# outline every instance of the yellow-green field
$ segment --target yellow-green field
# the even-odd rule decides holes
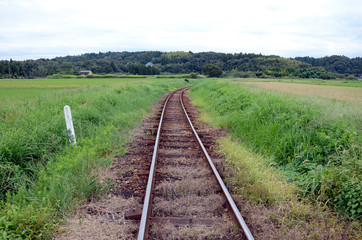
[[[323,97],[345,101],[347,101],[355,103],[362,104],[362,87],[347,87],[324,85],[303,84],[297,83],[270,82],[242,82],[242,84],[256,86],[275,91],[293,94],[297,95],[312,96],[318,96]]]
[[[107,78],[103,79],[99,78],[93,79],[89,78],[85,79],[72,78],[74,79],[48,79],[18,80],[0,80],[0,107],[9,104],[20,103],[24,101],[42,96],[49,94],[53,94],[66,91],[69,91],[69,89],[82,88],[90,88],[100,86],[121,86],[129,84],[137,84],[150,83],[156,81],[160,81],[160,79],[152,78],[143,79],[131,78],[117,79]],[[164,81],[168,81],[165,78]]]

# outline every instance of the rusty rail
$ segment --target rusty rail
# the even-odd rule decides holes
[[[210,157],[205,148],[194,127],[188,115],[183,103],[182,99],[183,93],[187,88],[182,88],[184,89],[179,89],[171,93],[167,98],[164,104],[160,120],[155,143],[152,159],[145,197],[140,224],[137,240],[147,239],[147,235],[149,224],[149,218],[151,207],[151,201],[152,189],[155,181],[154,177],[157,154],[158,148],[163,119],[165,112],[167,104],[170,98],[175,92],[183,90],[180,96],[180,102],[194,135],[202,150],[205,157],[208,161],[211,168],[231,208],[237,220],[244,232],[248,240],[254,240],[254,239],[251,233],[232,198],[221,178]]]
[[[150,206],[152,205],[150,204],[151,198],[152,189],[154,182],[154,175],[158,148],[160,136],[162,125],[164,115],[168,101],[173,94],[177,91],[178,91],[180,90],[176,90],[176,91],[172,92],[167,98],[164,104],[160,120],[158,129],[154,148],[150,170],[149,176],[147,184],[145,197],[140,224],[138,235],[138,240],[141,240],[146,239],[148,226],[149,222]]]
[[[198,142],[206,159],[208,160],[209,165],[211,168],[229,204],[232,210],[244,232],[248,240],[253,240],[254,238],[239,211],[234,201],[231,196],[222,179],[205,148],[194,127],[188,115],[183,103],[182,97],[184,92],[182,92],[180,96],[180,101],[186,117],[194,134],[194,135]]]

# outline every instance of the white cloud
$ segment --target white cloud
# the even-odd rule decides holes
[[[266,54],[275,54],[287,57],[302,56],[322,56],[336,54],[352,56],[362,56],[362,3],[358,0],[310,0],[300,1],[276,0],[272,1],[262,0],[249,1],[231,0],[218,1],[192,0],[176,1],[156,0],[152,1],[138,0],[128,1],[106,0],[99,1],[87,0],[27,0],[0,0],[0,59],[11,58],[16,59],[35,58],[46,56],[54,56],[103,51],[119,51],[156,50],[167,51],[182,50],[187,51],[250,52]]]

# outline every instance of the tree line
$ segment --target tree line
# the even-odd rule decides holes
[[[263,78],[274,77],[322,78],[322,79],[345,78],[354,79],[362,74],[362,58],[350,58],[343,56],[334,56],[319,58],[306,57],[284,58],[273,55],[267,55],[248,53],[237,53],[233,54],[229,53],[205,52],[196,53],[179,51],[175,52],[147,51],[141,52],[110,52],[88,53],[76,56],[57,57],[52,59],[27,60],[23,61],[4,60],[0,61],[0,78],[33,78],[44,77],[56,74],[61,74],[78,75],[80,70],[90,70],[96,74],[136,74],[143,75],[174,74],[203,73],[203,69],[210,69],[210,65],[218,70],[219,68],[224,75],[239,77],[259,77]],[[154,65],[146,66],[150,61]],[[203,67],[207,64],[207,68]]]

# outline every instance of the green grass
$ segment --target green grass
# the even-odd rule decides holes
[[[184,86],[184,82],[177,79],[164,79],[160,80],[146,79],[147,83],[141,84],[137,83],[121,85],[100,85],[92,87],[81,87],[56,91],[31,97],[26,101],[18,104],[14,103],[0,108],[0,180],[1,190],[0,195],[3,200],[0,203],[0,236],[7,238],[21,238],[38,239],[49,238],[52,234],[64,215],[91,196],[102,190],[103,186],[98,182],[97,175],[98,169],[109,165],[114,154],[124,154],[129,132],[138,125],[145,114],[150,111],[151,105],[164,94],[172,89]],[[65,124],[63,109],[65,105],[71,106],[77,143],[75,147],[69,145]],[[36,83],[42,80],[35,80]]]
[[[133,84],[144,83],[157,80],[151,78],[145,79],[123,78],[122,79],[112,78],[71,78],[67,79],[43,79],[25,80],[27,79],[21,80],[0,80],[0,88],[60,88],[62,89],[67,88],[86,87],[90,86],[109,85],[118,85]]]
[[[10,104],[10,105],[15,104],[19,104],[25,101],[44,95],[54,93],[60,91],[64,91],[63,89],[55,88],[0,88],[0,108],[5,107]]]
[[[361,163],[361,120],[362,112],[360,108],[355,105],[317,98],[291,96],[286,94],[273,93],[250,87],[245,87],[229,83],[224,80],[217,81],[209,79],[200,81],[192,89],[192,97],[196,104],[210,114],[211,124],[228,129],[233,136],[241,141],[244,146],[264,156],[267,160],[266,164],[273,166],[281,170],[289,181],[294,181],[299,188],[300,197],[308,197],[313,200],[324,202],[335,209],[340,211],[352,218],[360,219],[362,214]]]
[[[331,80],[311,79],[270,79],[250,78],[240,78],[232,79],[228,78],[221,81],[244,82],[273,82],[292,83],[303,84],[320,85],[333,86],[354,87],[362,87],[362,81],[354,80]]]

